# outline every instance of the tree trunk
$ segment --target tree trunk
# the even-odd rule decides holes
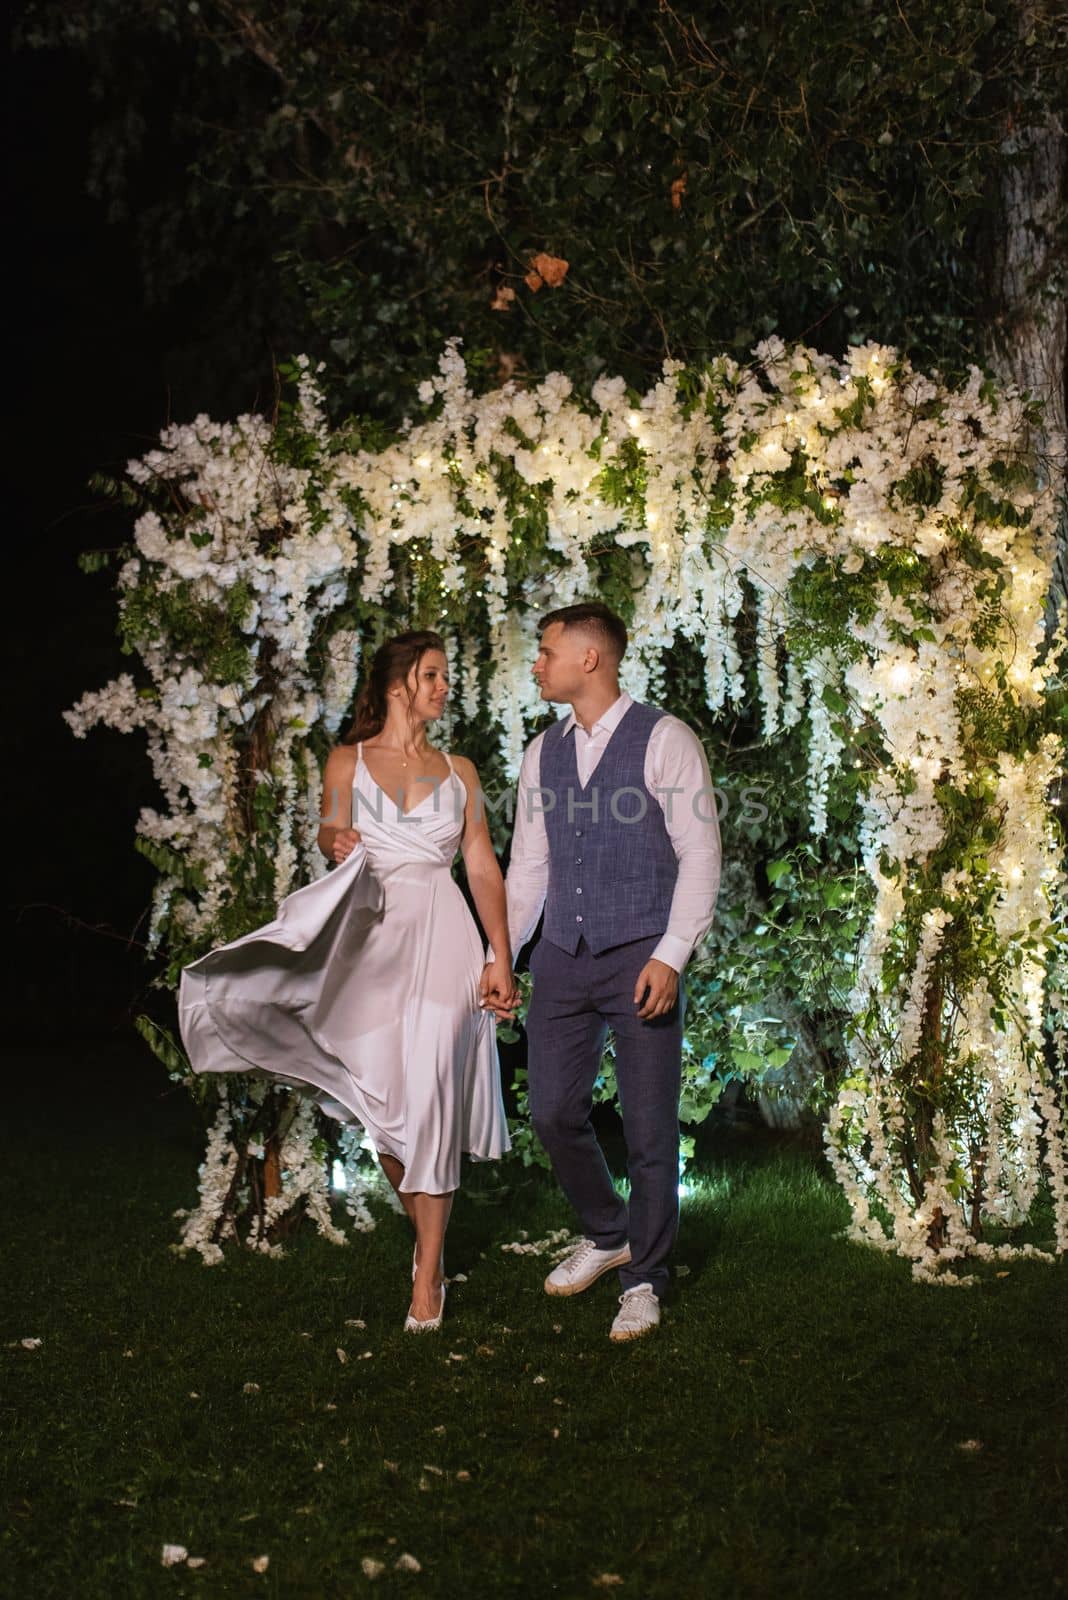
[[[943,985],[941,976],[936,975],[929,980],[925,998],[920,1059],[930,1080],[927,1098],[921,1101],[916,1120],[916,1144],[920,1159],[918,1176],[921,1183],[926,1184],[926,1174],[933,1162],[933,1127],[936,1107],[940,1104],[944,1066]],[[933,1212],[928,1234],[928,1247],[937,1251],[944,1247],[946,1236],[946,1219],[940,1207]]]
[[[282,1187],[279,1142],[277,1135],[270,1135],[265,1142],[264,1169],[264,1195],[266,1199],[274,1198],[282,1194]]]
[[[1021,109],[1010,122],[1002,148],[1003,164],[997,201],[998,218],[991,256],[991,286],[995,312],[989,327],[989,356],[998,374],[1043,402],[1044,422],[1031,441],[1060,508],[1058,550],[1051,594],[1054,609],[1068,598],[1068,524],[1064,502],[1068,433],[1066,414],[1066,376],[1068,372],[1068,317],[1063,286],[1063,241],[1058,238],[1064,214],[1068,168],[1068,140],[1053,94],[1045,89],[1046,114]],[[1017,24],[1024,38],[1032,31],[1033,5],[1020,0]]]

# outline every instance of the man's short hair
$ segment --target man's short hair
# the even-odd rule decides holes
[[[580,626],[594,636],[600,649],[617,661],[621,661],[626,652],[628,641],[627,629],[622,619],[607,606],[598,601],[576,603],[553,611],[540,618],[539,632],[543,633],[551,624],[560,623],[566,629]]]

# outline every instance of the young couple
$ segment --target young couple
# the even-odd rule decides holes
[[[617,1267],[623,1292],[609,1337],[620,1342],[656,1328],[678,1216],[678,1115],[683,1003],[680,974],[711,923],[720,873],[720,842],[706,758],[695,734],[676,718],[632,700],[618,685],[628,635],[621,619],[598,601],[555,610],[543,619],[534,675],[545,701],[570,706],[570,713],[532,741],[522,763],[507,884],[493,854],[477,772],[470,761],[432,746],[426,731],[444,710],[449,681],[442,640],[430,632],[400,635],[379,648],[357,702],[354,727],[327,762],[319,846],[338,869],[285,899],[275,922],[199,960],[182,974],[181,1029],[195,1072],[262,1070],[313,1093],[331,1114],[362,1124],[415,1230],[408,1332],[439,1329],[445,1303],[444,1239],[463,1154],[494,1160],[509,1148],[496,1051],[495,1021],[513,1015],[518,1001],[512,961],[545,916],[530,962],[533,990],[527,1023],[530,1108],[534,1127],[582,1227],[584,1240],[545,1280],[549,1295],[572,1296]],[[614,1033],[617,1082],[628,1156],[629,1204],[618,1196],[591,1124],[592,1093],[609,1027]],[[490,948],[488,954],[450,870],[457,847]]]

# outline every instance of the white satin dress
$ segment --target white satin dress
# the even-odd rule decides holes
[[[450,870],[463,830],[466,789],[449,760],[449,776],[406,815],[371,778],[359,746],[354,774],[351,821],[363,840],[341,866],[283,900],[275,921],[207,954],[183,970],[178,998],[181,1035],[195,1073],[262,1072],[311,1093],[330,1115],[361,1124],[377,1149],[404,1164],[403,1191],[442,1194],[458,1188],[461,1154],[492,1160],[509,1150],[493,1015],[479,1008],[478,986],[485,957],[476,925]]]

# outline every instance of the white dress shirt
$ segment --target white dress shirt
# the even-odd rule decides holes
[[[681,973],[694,948],[710,928],[720,880],[721,845],[715,799],[705,752],[693,731],[679,719],[666,713],[655,723],[648,742],[643,772],[645,786],[659,803],[679,867],[666,930],[652,956]],[[541,796],[541,749],[544,733],[534,738],[524,755],[519,777],[515,826],[506,885],[511,946],[515,955],[531,936],[545,903],[549,876],[549,845]],[[633,701],[624,691],[588,732],[571,713],[564,724],[564,738],[573,734],[579,781],[585,787],[596,768],[612,735]]]

